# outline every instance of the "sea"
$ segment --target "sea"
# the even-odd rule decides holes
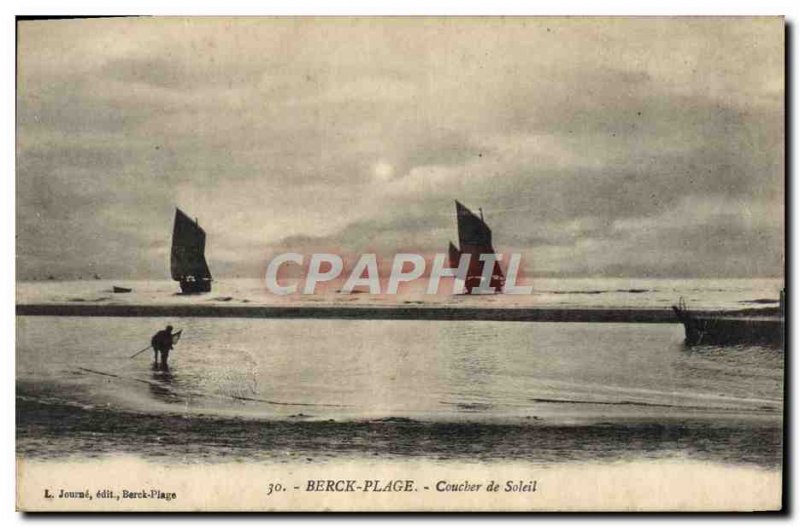
[[[248,278],[216,279],[211,293],[200,295],[181,295],[174,280],[56,280],[22,281],[16,283],[17,303],[65,303],[175,305],[197,304],[314,305],[395,305],[414,304],[437,305],[469,305],[513,307],[620,308],[645,309],[668,308],[682,298],[690,309],[732,309],[778,306],[780,290],[784,287],[783,279],[663,279],[609,278],[544,278],[531,281],[532,293],[520,295],[451,295],[452,280],[442,279],[437,295],[426,294],[428,279],[420,279],[401,286],[398,295],[368,294],[362,286],[350,294],[341,293],[344,279],[319,284],[314,295],[302,294],[302,280],[281,280],[282,285],[298,285],[298,294],[276,295],[268,290],[263,280]],[[130,293],[113,293],[114,285],[131,289]]]
[[[502,459],[556,463],[604,460],[683,459],[747,465],[774,470],[783,462],[784,350],[760,346],[685,346],[680,324],[582,323],[461,321],[18,316],[16,320],[17,455],[48,459],[100,457],[122,454],[178,463],[266,460],[271,462],[320,461],[356,458],[457,460],[471,462]],[[428,297],[417,290],[398,297],[338,293],[335,288],[316,296],[275,297],[257,280],[236,279],[215,281],[213,293],[189,296],[177,295],[174,281],[46,281],[17,283],[17,303],[165,304],[273,304],[303,302],[330,305],[417,303],[545,307],[663,309],[683,298],[691,308],[728,310],[777,306],[782,280],[685,280],[559,279],[537,281],[533,295],[447,296]],[[151,350],[132,356],[148,345],[151,335],[169,323],[183,333],[170,356],[170,371],[154,370]],[[113,284],[133,289],[131,293],[112,293]]]

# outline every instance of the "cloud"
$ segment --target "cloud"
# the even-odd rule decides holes
[[[328,248],[351,251],[441,250],[454,235],[453,198],[485,211],[499,250],[514,248],[527,254],[535,272],[557,275],[779,276],[782,272],[784,178],[783,23],[780,19],[198,19],[159,18],[21,22],[19,27],[17,125],[17,267],[21,278],[50,274],[77,276],[92,266],[104,275],[164,277],[174,205],[199,218],[209,234],[209,260],[214,273],[256,276],[274,251]]]

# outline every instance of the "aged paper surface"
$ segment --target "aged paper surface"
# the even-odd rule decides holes
[[[784,401],[784,21],[781,17],[740,18],[154,18],[18,21],[16,225],[16,403],[17,509],[29,511],[759,511],[782,509]]]

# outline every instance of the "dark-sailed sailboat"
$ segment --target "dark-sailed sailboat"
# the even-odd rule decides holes
[[[465,281],[466,293],[471,294],[474,288],[480,285],[484,262],[480,260],[480,254],[495,254],[492,244],[492,231],[484,221],[482,210],[479,209],[480,217],[476,215],[456,199],[455,203],[456,207],[459,244],[458,248],[451,242],[448,249],[450,268],[457,268],[461,254],[471,254],[470,263]],[[505,277],[498,263],[495,261],[489,286],[497,292],[501,292],[505,282]]]
[[[209,292],[211,288],[212,277],[204,255],[206,236],[205,232],[199,225],[197,221],[192,219],[179,209],[176,209],[172,241],[171,260],[171,271],[172,279],[179,282],[183,293],[198,293]]]

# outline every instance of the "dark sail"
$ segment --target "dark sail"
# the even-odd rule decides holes
[[[478,287],[480,283],[484,262],[480,260],[480,254],[495,254],[492,244],[492,232],[488,225],[484,222],[483,218],[476,215],[461,203],[455,200],[456,207],[459,243],[458,255],[466,253],[471,255],[469,268],[465,282],[467,293],[472,293],[473,288]],[[502,291],[505,280],[502,270],[495,261],[490,286],[498,292]],[[453,265],[453,260],[455,247],[450,243],[450,254],[451,267],[457,267],[457,262]]]
[[[477,216],[461,203],[455,200],[460,248],[461,252],[471,252],[470,248],[474,247],[479,248],[489,248],[493,253],[492,244],[492,235],[491,230],[485,223],[482,218]]]
[[[171,273],[173,280],[180,281],[182,292],[205,292],[210,291],[212,278],[204,255],[206,236],[205,232],[198,224],[179,209],[176,209],[171,252]]]
[[[450,242],[448,247],[449,265],[452,268],[457,268],[459,264],[460,260],[460,251],[454,246],[452,242]]]

